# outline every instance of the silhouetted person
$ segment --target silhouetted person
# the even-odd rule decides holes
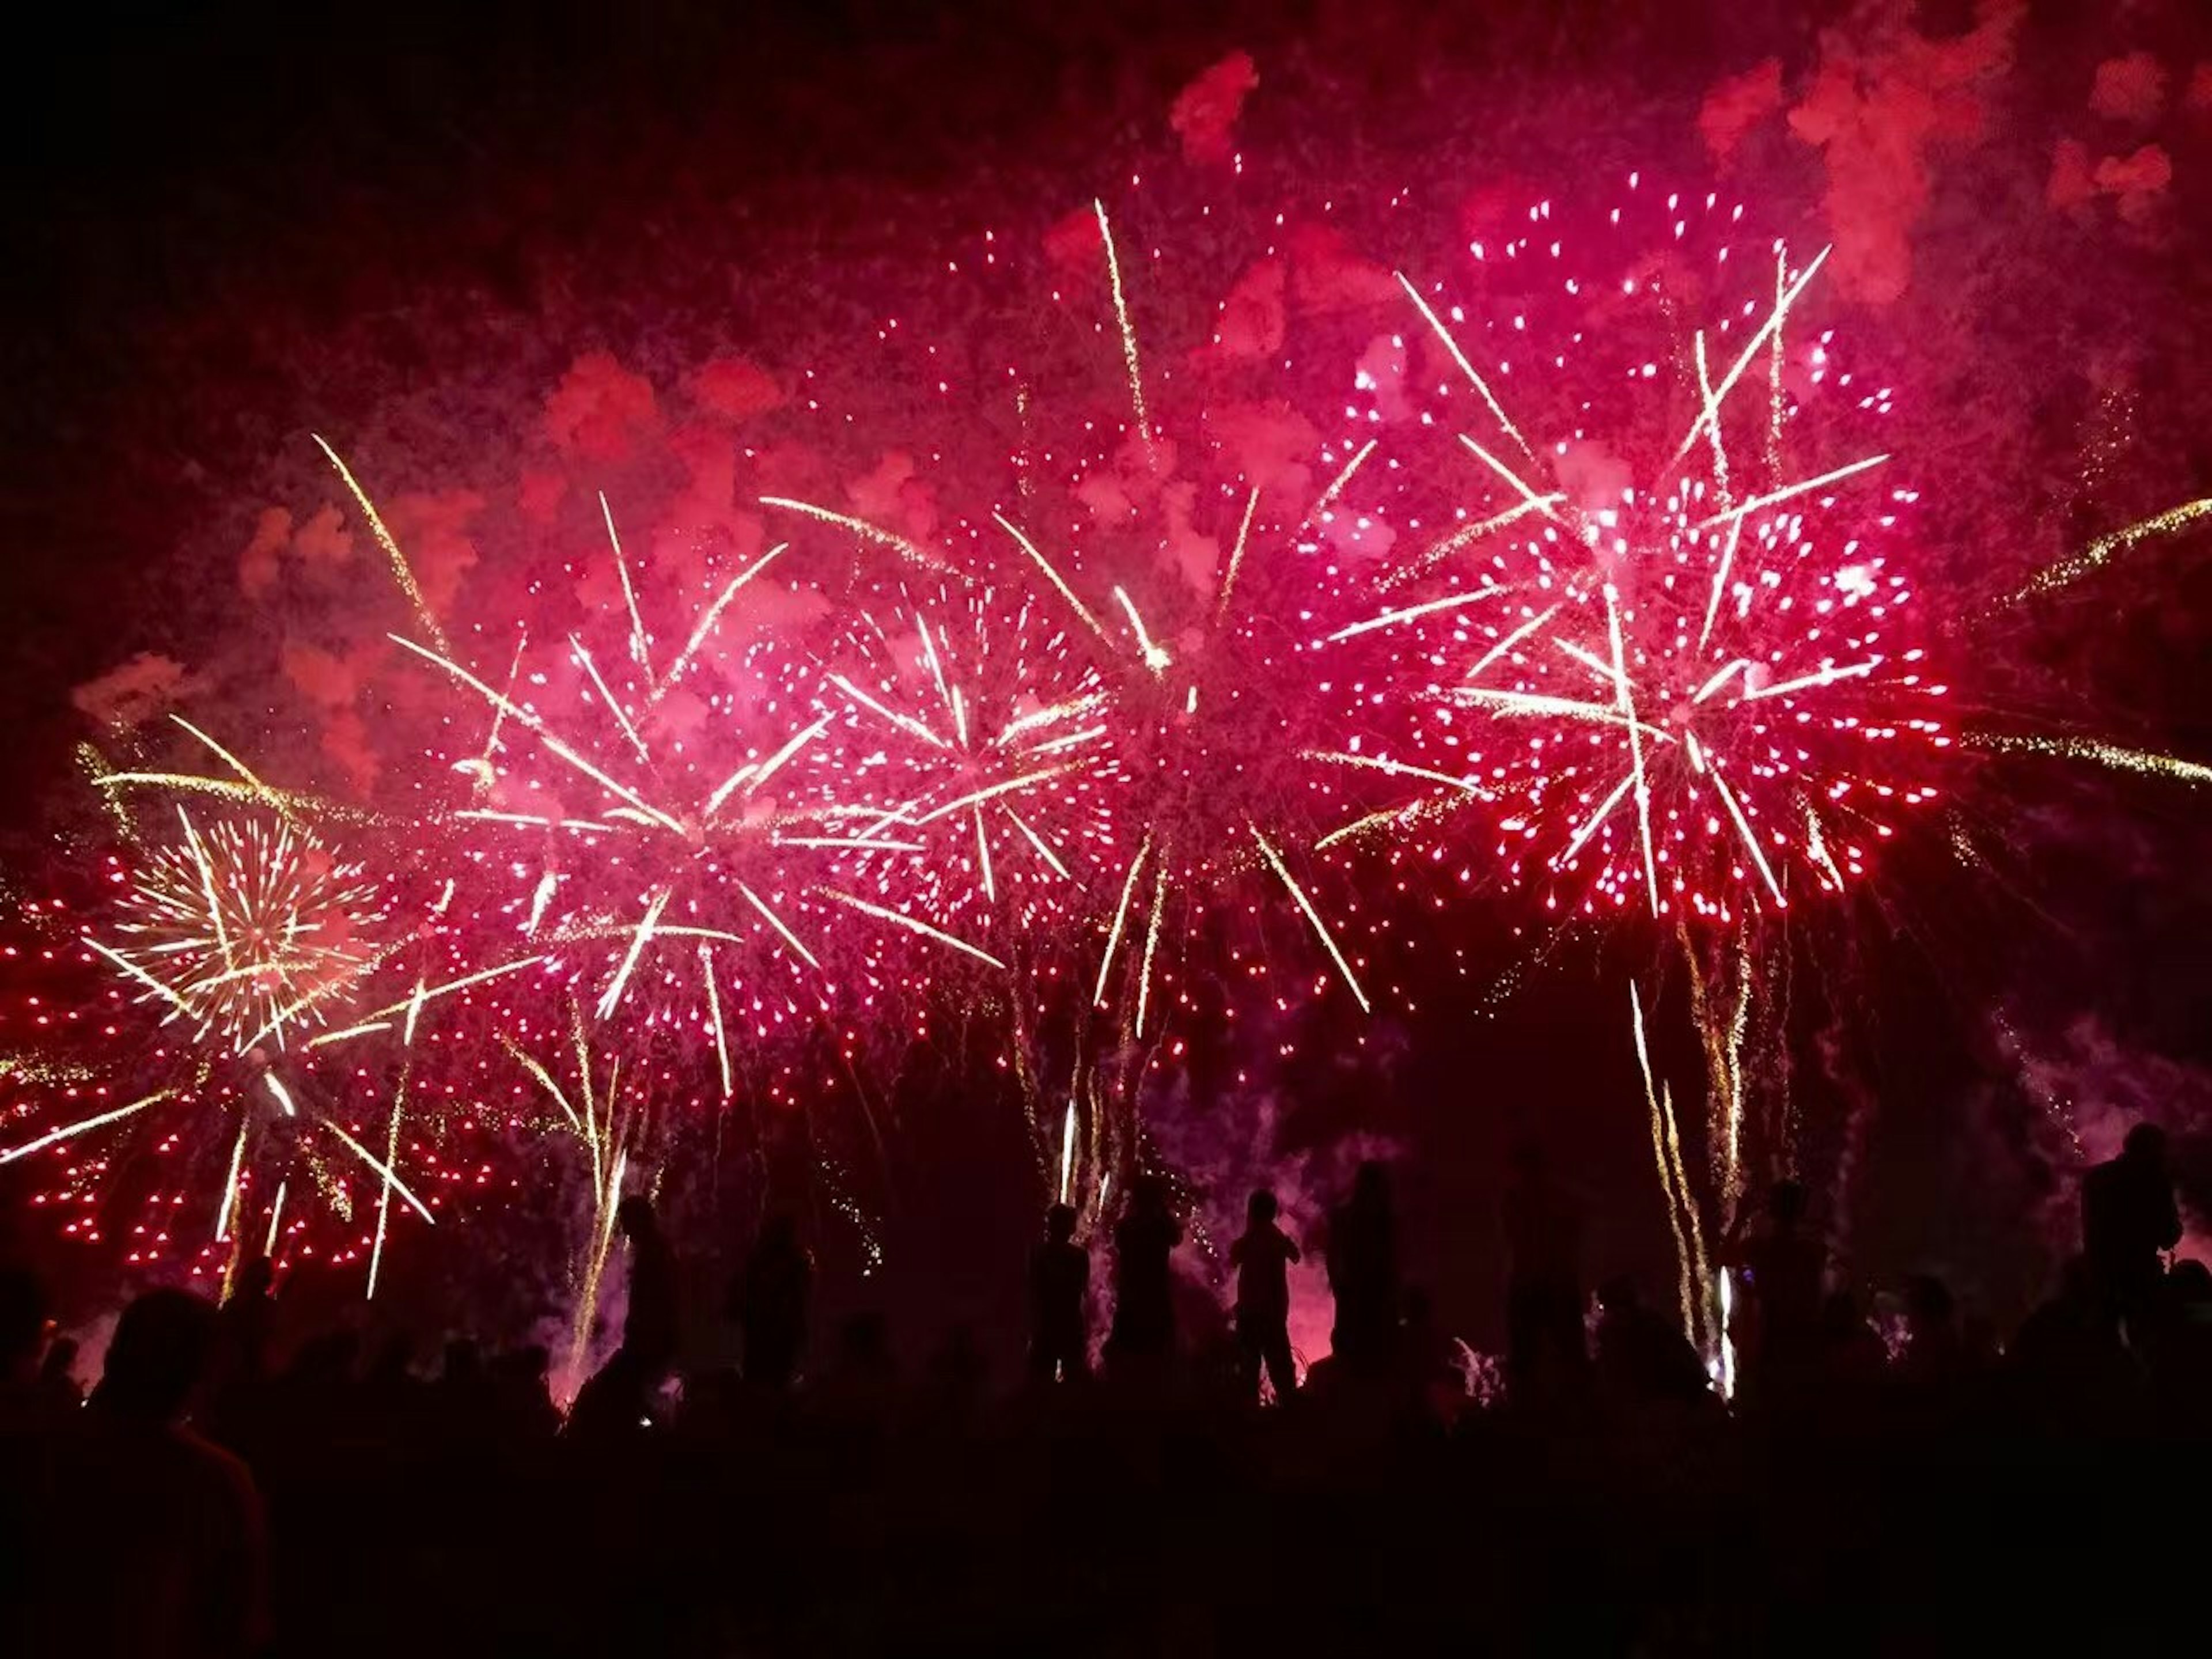
[[[2120,1339],[2118,1325],[2108,1314],[2102,1288],[2086,1258],[2076,1255],[2064,1263],[2055,1294],[2032,1311],[2016,1332],[2008,1358],[2011,1399],[2025,1425],[2047,1431],[2076,1432],[2112,1427],[2137,1392],[2141,1372]]]
[[[1182,1238],[1182,1228],[1170,1210],[1164,1182],[1156,1176],[1139,1176],[1131,1184],[1127,1208],[1116,1228],[1115,1271],[1115,1305],[1105,1351],[1112,1358],[1149,1359],[1168,1355],[1174,1348],[1175,1325],[1170,1255]]]
[[[2165,1133],[2154,1124],[2138,1123],[2127,1133],[2120,1156],[2088,1171],[2082,1183],[2084,1252],[2111,1316],[2126,1323],[2130,1343],[2142,1340],[2154,1319],[2164,1272],[2163,1253],[2178,1244],[2182,1231],[2167,1164]]]
[[[744,1380],[756,1386],[778,1390],[788,1389],[796,1374],[805,1341],[813,1267],[790,1216],[777,1214],[768,1218],[733,1290],[732,1299],[744,1338]]]
[[[1741,1270],[1742,1293],[1734,1326],[1747,1393],[1754,1398],[1802,1397],[1817,1363],[1823,1266],[1821,1245],[1803,1229],[1807,1194],[1798,1182],[1787,1179],[1776,1182],[1768,1193],[1764,1231],[1747,1240],[1741,1237],[1747,1212],[1741,1212],[1721,1254],[1724,1265]]]
[[[1556,1177],[1539,1145],[1523,1141],[1515,1151],[1513,1178],[1505,1194],[1504,1222],[1510,1262],[1507,1307],[1509,1387],[1525,1389],[1543,1376],[1568,1381],[1580,1375],[1587,1363],[1582,1302],[1583,1218],[1579,1201]]]
[[[1619,1277],[1602,1285],[1598,1292],[1600,1316],[1596,1332],[1595,1369],[1598,1384],[1607,1399],[1618,1404],[1650,1405],[1665,1402],[1680,1403],[1703,1398],[1709,1393],[1709,1378],[1698,1354],[1678,1323],[1644,1303],[1632,1280]]]
[[[37,1386],[45,1410],[52,1413],[72,1410],[82,1403],[82,1392],[74,1375],[74,1367],[80,1351],[79,1343],[73,1338],[58,1337],[49,1345],[39,1373]]]
[[[1243,1389],[1248,1399],[1257,1395],[1263,1368],[1279,1403],[1287,1403],[1297,1387],[1294,1361],[1287,1330],[1289,1307],[1287,1267],[1302,1258],[1298,1247],[1276,1224],[1279,1208],[1274,1193],[1263,1189],[1250,1194],[1246,1231],[1231,1245],[1231,1263],[1237,1270],[1235,1320]]]
[[[505,1431],[519,1442],[532,1442],[552,1437],[560,1426],[559,1414],[552,1401],[549,1382],[550,1352],[543,1345],[532,1345],[499,1355],[489,1366],[489,1379],[498,1420]]]
[[[570,1417],[569,1432],[581,1437],[629,1430],[649,1417],[653,1398],[675,1361],[678,1347],[677,1290],[674,1257],[659,1229],[650,1200],[640,1194],[623,1199],[617,1212],[617,1224],[631,1251],[623,1340],[616,1352],[580,1392]]]
[[[40,1425],[44,1401],[39,1385],[40,1347],[46,1331],[46,1303],[44,1290],[36,1277],[23,1268],[0,1269],[0,1436],[27,1432]]]
[[[1824,1387],[1845,1407],[1863,1405],[1882,1382],[1888,1357],[1879,1335],[1867,1321],[1850,1290],[1839,1288],[1827,1294],[1821,1304],[1819,1339],[1820,1370]]]
[[[1334,1353],[1352,1370],[1376,1370],[1386,1366],[1396,1342],[1400,1297],[1395,1219],[1384,1166],[1370,1161],[1358,1166],[1350,1197],[1330,1218],[1326,1255],[1327,1273],[1336,1307],[1331,1342]]]
[[[1051,1206],[1046,1215],[1046,1237],[1033,1254],[1030,1267],[1031,1333],[1029,1370],[1037,1382],[1050,1382],[1056,1377],[1073,1382],[1086,1380],[1089,1375],[1086,1304],[1091,1263],[1087,1249],[1073,1242],[1078,1212],[1065,1203]]]
[[[204,1377],[217,1338],[216,1310],[201,1299],[179,1291],[154,1291],[137,1298],[125,1310],[111,1340],[100,1386],[54,1449],[41,1551],[25,1582],[34,1589],[36,1635],[26,1652],[156,1659],[172,1656],[205,1659],[256,1652],[268,1638],[263,1507],[246,1466],[183,1426],[184,1417]]]

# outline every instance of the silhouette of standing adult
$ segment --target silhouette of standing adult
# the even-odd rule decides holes
[[[779,1213],[768,1218],[732,1291],[733,1307],[744,1339],[744,1376],[753,1385],[780,1391],[792,1386],[805,1343],[813,1267],[791,1216]]]
[[[1525,1391],[1541,1377],[1556,1382],[1577,1378],[1588,1363],[1582,1304],[1583,1218],[1578,1200],[1555,1176],[1539,1144],[1528,1140],[1515,1149],[1513,1178],[1505,1194],[1504,1220],[1510,1266],[1508,1289],[1508,1374],[1510,1385]]]
[[[2083,1181],[2082,1204],[2085,1257],[2106,1309],[2106,1316],[2124,1323],[2130,1345],[2138,1344],[2155,1315],[2165,1270],[2162,1255],[2179,1243],[2181,1226],[2167,1164],[2165,1133],[2154,1124],[2139,1123],[2130,1129],[2118,1158],[2089,1170]]]
[[[124,1311],[108,1348],[100,1386],[51,1449],[38,1544],[22,1583],[31,1595],[32,1639],[25,1653],[136,1656],[241,1656],[258,1651],[269,1639],[263,1504],[245,1465],[183,1425],[204,1379],[217,1338],[216,1309],[184,1291],[161,1290],[142,1295]]]
[[[1296,1388],[1295,1364],[1287,1331],[1289,1304],[1286,1267],[1301,1260],[1299,1248],[1277,1224],[1279,1205],[1273,1191],[1255,1190],[1248,1202],[1248,1228],[1231,1246],[1231,1262],[1237,1269],[1236,1319],[1242,1382],[1248,1398],[1256,1395],[1263,1367],[1279,1402],[1287,1402]]]
[[[648,1414],[652,1397],[674,1363],[678,1346],[676,1269],[673,1255],[660,1231],[649,1198],[632,1194],[619,1204],[616,1220],[631,1250],[623,1342],[615,1353],[580,1393],[571,1418],[571,1432],[581,1434],[630,1427]]]
[[[1814,1379],[1820,1359],[1823,1264],[1821,1246],[1802,1230],[1808,1195],[1800,1183],[1784,1178],[1769,1188],[1765,1231],[1747,1240],[1742,1235],[1749,1211],[1741,1211],[1721,1253],[1724,1266],[1742,1270],[1746,1286],[1737,1316],[1745,1328],[1735,1343],[1744,1359],[1744,1391],[1753,1398],[1801,1397]]]
[[[1325,1263],[1336,1310],[1331,1344],[1334,1354],[1352,1370],[1375,1370],[1387,1365],[1395,1349],[1400,1304],[1395,1224],[1386,1170],[1372,1160],[1358,1167],[1351,1195],[1330,1218]]]
[[[1030,1357],[1031,1375],[1036,1381],[1048,1383],[1058,1378],[1072,1382],[1088,1379],[1088,1334],[1085,1307],[1090,1273],[1089,1251],[1073,1241],[1077,1216],[1072,1206],[1054,1204],[1046,1213],[1046,1238],[1033,1255],[1030,1270],[1032,1337]]]
[[[1174,1348],[1175,1326],[1170,1257],[1182,1238],[1182,1228],[1171,1212],[1164,1183],[1157,1176],[1139,1176],[1133,1182],[1125,1213],[1115,1228],[1115,1305],[1106,1350],[1110,1358],[1140,1360],[1165,1357]]]

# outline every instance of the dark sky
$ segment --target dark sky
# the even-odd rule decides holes
[[[1774,56],[1796,100],[1825,63],[1866,88],[1869,129],[1911,118],[1882,98],[1995,8],[1929,4],[1824,40],[1840,6],[1381,3],[1030,5],[501,5],[328,13],[258,5],[184,7],[155,25],[100,6],[73,8],[14,62],[4,118],[10,252],[0,270],[0,612],[16,620],[0,683],[15,866],[36,868],[82,727],[67,690],[142,648],[209,665],[233,652],[232,568],[262,507],[322,498],[301,435],[312,427],[379,436],[461,483],[474,450],[505,466],[550,385],[586,350],[673,370],[733,341],[772,359],[802,295],[835,319],[838,270],[924,283],[933,229],[1052,219],[1130,167],[1173,155],[1164,117],[1180,87],[1231,49],[1251,52],[1262,74],[1243,133],[1283,173],[1393,182],[1438,163],[1440,199],[1498,173],[1547,181],[1644,149],[1698,159],[1698,114],[1711,88]],[[1905,293],[1865,312],[1863,331],[1931,392],[1925,445],[1948,494],[1937,514],[1951,571],[2025,561],[2212,486],[2203,351],[2212,113],[2187,101],[2212,29],[2179,5],[2026,5],[1972,139],[1935,145]],[[1849,1028],[1847,1070],[1885,1102],[1856,1206],[1888,1269],[1931,1255],[1990,1276],[2054,1148],[1986,1017],[1996,1003],[2028,1024],[2059,1088],[2177,1115],[2209,1109],[2203,794],[2027,772],[2011,782],[1989,890],[1957,902],[1923,848],[1899,897],[1802,944],[1808,1022],[1789,1042],[1808,1067],[1831,1028]],[[1556,1065],[1598,1023],[1617,1036],[1612,945],[1571,952],[1551,983],[1480,1027],[1443,1012],[1410,1031],[1395,1093],[1373,1115],[1432,1170],[1423,1235],[1470,1287],[1489,1270],[1486,1205],[1504,1132],[1554,1092],[1625,1091],[1592,1156],[1633,1257],[1658,1237],[1625,1055]],[[2008,636],[2004,698],[2060,725],[2212,757],[2205,661],[2212,601],[2201,536]],[[2046,203],[2056,151],[2068,141],[2118,159],[2155,140],[2173,162],[2166,198],[2120,215],[2115,191],[2063,213]],[[1904,210],[1878,193],[1831,199],[1837,179],[1775,118],[1733,161],[1808,218]],[[2119,118],[2088,109],[2096,64],[2139,49],[2163,64],[2169,88],[2156,114]],[[2135,411],[2120,460],[2083,483],[2100,392],[2120,385]],[[1820,1085],[1811,1142],[1832,1162],[1849,1090]],[[1948,1203],[1962,1177],[1987,1188],[1990,1205]]]

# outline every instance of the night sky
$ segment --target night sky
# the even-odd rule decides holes
[[[1559,193],[1645,165],[1741,191],[1791,236],[1838,245],[1832,319],[1899,390],[1898,443],[1929,495],[1920,560],[1939,588],[1994,595],[2090,538],[2212,489],[2212,22],[2196,4],[1401,4],[958,6],[479,5],[429,21],[387,9],[319,18],[263,5],[191,9],[155,27],[79,7],[15,68],[5,110],[10,253],[1,264],[0,557],[15,641],[0,667],[9,890],[40,892],[99,819],[70,749],[100,731],[73,692],[146,652],[184,665],[178,705],[253,736],[257,757],[315,787],[347,782],[327,716],[276,668],[288,639],[331,639],[338,611],[248,603],[240,562],[273,507],[302,523],[337,495],[307,433],[337,434],[385,491],[493,501],[468,534],[480,582],[524,552],[509,501],[544,455],[550,399],[597,353],[669,394],[708,360],[736,355],[855,399],[873,434],[818,439],[827,465],[856,472],[933,416],[916,366],[860,349],[889,307],[979,365],[1011,331],[1024,346],[1029,275],[971,268],[983,231],[1035,273],[1053,227],[1136,174],[1174,270],[1138,319],[1169,345],[1194,340],[1246,257],[1230,233],[1194,214],[1214,179],[1169,121],[1181,89],[1236,51],[1258,70],[1233,128],[1248,200],[1332,221],[1385,264],[1450,238],[1474,201]],[[1791,1010],[1774,1056],[1799,1100],[1799,1162],[1864,1283],[1932,1264],[2006,1318],[2036,1294],[2070,1225],[2071,1177],[2142,1112],[2174,1128],[2195,1184],[2198,1248],[2212,1232],[2211,792],[2027,757],[1990,758],[1965,805],[1979,867],[1962,871],[1940,832],[1900,843],[1866,890],[1795,927],[1759,971]],[[1590,1192],[1601,1262],[1666,1282],[1668,1249],[1626,1030],[1626,978],[1659,987],[1660,1062],[1687,1083],[1700,1075],[1672,942],[1626,932],[1565,941],[1509,997],[1477,1010],[1481,980],[1443,979],[1351,1053],[1337,1025],[1307,1030],[1296,1071],[1162,1103],[1158,1144],[1194,1181],[1235,1188],[1264,1174],[1323,1198],[1364,1151],[1399,1162],[1413,1255],[1455,1328],[1494,1339],[1498,1168],[1515,1138],[1543,1139]],[[2158,539],[1970,645],[1987,709],[2015,723],[2212,762],[2212,535]],[[872,1203],[883,1219],[892,1298],[918,1325],[953,1313],[1011,1320],[1036,1188],[1021,1126],[981,1076],[914,1078]],[[1492,975],[1524,948],[1502,898],[1450,920]],[[641,491],[674,466],[651,438],[623,477]]]

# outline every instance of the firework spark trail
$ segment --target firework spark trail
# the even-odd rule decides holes
[[[1042,552],[1020,528],[1002,514],[994,513],[994,518],[1045,575],[1087,629],[1102,640],[1110,642],[1110,636],[1103,623],[1085,604]]]
[[[1523,501],[1488,518],[1461,526],[1433,544],[1416,559],[1384,576],[1377,584],[1379,591],[1388,592],[1425,574],[1457,551],[1511,524],[1532,511],[1540,511],[1565,501],[1565,495],[1553,494],[1531,501]]]
[[[1778,301],[1715,392],[1708,409],[1703,407],[1665,469],[1670,472],[1687,455],[1703,433],[1709,410],[1716,420],[1729,395],[1763,343],[1781,327],[1787,313],[1821,268],[1831,250],[1825,246]]]
[[[1050,847],[1029,823],[1010,807],[1006,807],[1006,815],[1035,848],[1040,856],[1064,882],[1073,880],[1072,873]]]
[[[1132,627],[1140,654],[1146,665],[1156,676],[1164,672],[1171,662],[1169,653],[1152,639],[1138,609],[1123,587],[1116,585],[1112,591],[1115,598],[1121,606]]]
[[[1651,1139],[1677,1257],[1679,1303],[1685,1335],[1695,1348],[1698,1335],[1692,1285],[1690,1254],[1681,1218],[1681,1197],[1677,1192],[1667,1151],[1667,1128],[1650,1062],[1640,995],[1632,980],[1631,989],[1634,1045],[1649,1110]]]
[[[649,763],[652,758],[650,752],[620,702],[608,688],[588,650],[575,635],[570,634],[569,642],[577,659],[599,692],[602,702],[611,713],[641,761]]]
[[[572,1127],[580,1133],[583,1130],[583,1121],[550,1070],[509,1037],[502,1036],[500,1040],[502,1047],[540,1084],[560,1109]]]
[[[1749,500],[1689,526],[1695,531],[1704,531],[1723,523],[1747,519],[1749,515],[1764,508],[1813,492],[1886,464],[1892,458],[1885,453],[1862,459],[1809,479],[1798,481]]]
[[[2004,597],[1997,609],[2060,589],[2103,568],[2112,558],[2152,538],[2173,533],[2212,514],[2212,496],[2186,502],[2092,540],[2083,549],[2045,568],[2025,585]]]
[[[1717,492],[1725,507],[1731,499],[1719,404],[1713,392],[1709,373],[1705,332],[1700,328],[1694,335],[1694,362],[1707,433],[1710,436],[1713,459],[1713,472]]]
[[[378,1158],[335,1121],[325,1117],[320,1121],[374,1172],[390,1182],[392,1188],[430,1224],[436,1225],[436,1218],[428,1208],[398,1177],[391,1165]]]
[[[920,721],[890,709],[865,692],[843,675],[833,673],[828,677],[830,682],[845,693],[897,727],[939,749],[951,750],[955,745]]]
[[[1513,629],[1495,644],[1467,671],[1464,678],[1470,680],[1478,678],[1498,660],[1507,655],[1530,635],[1548,623],[1559,609],[1559,604],[1554,603]]]
[[[1138,1003],[1135,1031],[1139,1038],[1145,1035],[1154,963],[1161,934],[1173,848],[1171,843],[1163,849],[1162,856],[1155,867],[1155,894],[1147,924],[1146,938],[1139,964]]]
[[[641,814],[678,835],[684,834],[684,825],[603,771],[559,738],[542,720],[447,658],[398,635],[387,635],[392,641],[427,660],[478,693],[532,732],[547,750]]]
[[[1482,398],[1502,429],[1509,434],[1528,458],[1534,459],[1534,452],[1524,436],[1520,433],[1448,329],[1402,270],[1395,274],[1400,283],[1428,325]]]
[[[1787,901],[1736,798],[1718,770],[1708,769],[1707,773],[1736,828],[1759,874],[1778,908],[1786,907]]]
[[[333,447],[319,434],[311,434],[360,507],[374,537],[389,560],[395,580],[437,648],[443,653],[452,649],[439,622],[428,605],[405,557],[371,501]]]
[[[649,682],[653,678],[649,657],[648,639],[612,513],[604,489],[597,495],[624,599],[630,624],[630,652],[634,661]]]
[[[1007,971],[1005,962],[967,941],[916,918],[834,888],[824,887],[815,890],[823,896],[866,914],[887,921],[953,948],[1002,971]]]
[[[381,1259],[387,1231],[389,1205],[397,1179],[391,1172],[398,1160],[399,1133],[410,1078],[410,1061],[404,1061],[392,1103],[388,1131],[385,1176],[380,1188],[376,1225],[364,1299],[373,1301],[380,1276]]]
[[[1467,434],[1459,435],[1459,441],[1520,495],[1525,508],[1537,512],[1554,522],[1562,522],[1560,516],[1553,508],[1566,499],[1558,493],[1539,494],[1505,464]]]
[[[663,678],[654,684],[648,696],[648,702],[657,704],[679,680],[737,594],[789,547],[787,543],[778,543],[732,580],[704,611],[693,631]]]
[[[169,717],[172,722],[191,736],[238,775],[257,799],[269,805],[281,817],[289,820],[293,813],[284,794],[271,788],[237,757],[201,729],[179,715],[173,714]]]
[[[892,550],[917,566],[944,574],[950,568],[908,538],[867,521],[805,501],[781,496],[762,495],[757,499],[763,505],[789,510],[848,531],[861,538]]]
[[[1231,597],[1241,567],[1261,492],[1257,487],[1250,492],[1231,552],[1216,604],[1217,623],[1226,617]]]
[[[1330,764],[1370,769],[1390,775],[1416,778],[1441,784],[1472,796],[1483,796],[1486,793],[1469,778],[1385,758],[1347,752],[1310,750],[1304,751],[1304,757]]]
[[[2017,736],[1984,732],[1963,733],[1962,741],[1971,746],[2001,752],[2026,753],[2088,761],[2115,769],[2160,777],[2173,781],[2195,785],[2212,782],[2212,766],[2169,755],[2131,750],[2094,739],[2058,737]]]
[[[1709,1315],[1704,1299],[1704,1289],[1711,1277],[1706,1255],[1700,1211],[1688,1183],[1679,1139],[1676,1115],[1672,1103],[1671,1085],[1662,1085],[1661,1099],[1665,1131],[1665,1150],[1672,1171],[1674,1185],[1687,1227],[1691,1249],[1691,1282],[1696,1288],[1695,1310],[1701,1320]]]
[[[1067,1203],[1070,1193],[1076,1115],[1074,1101],[1071,1097],[1064,1119],[1059,1186],[1059,1202],[1063,1205]]]
[[[1377,447],[1380,440],[1370,439],[1350,458],[1345,465],[1312,504],[1294,532],[1303,532],[1320,519],[1330,508],[1355,475]]]
[[[671,896],[672,889],[664,885],[657,890],[632,933],[629,948],[599,1005],[598,1018],[603,1021],[610,1019],[621,1003],[625,988],[638,960]]]
[[[1638,811],[1640,838],[1652,916],[1660,915],[1661,904],[1650,823],[1650,793],[1631,683],[1626,668],[1619,609],[1614,589],[1608,584],[1605,590],[1609,638],[1612,650],[1613,678],[1620,711],[1628,727],[1636,807]]]
[[[1322,644],[1336,643],[1376,630],[1394,627],[1433,615],[1502,596],[1505,590],[1494,586],[1486,586],[1470,592],[1454,595],[1385,612],[1345,627],[1324,636]]]
[[[289,1180],[280,1180],[272,1204],[268,1230],[263,1255],[274,1259],[281,1231],[281,1220],[289,1187]]]
[[[249,1113],[240,1110],[239,1131],[234,1146],[216,1221],[214,1237],[216,1243],[227,1242],[229,1237],[229,1224],[235,1209],[246,1147],[252,1121]]]
[[[1134,889],[1152,844],[1152,836],[1147,832],[1131,861],[1109,934],[1094,999],[1094,1006],[1102,1008],[1107,1005],[1106,992],[1111,969],[1123,932]]]
[[[380,1029],[374,1022],[419,1007],[450,994],[491,981],[543,963],[545,959],[542,955],[534,955],[473,973],[428,988],[373,1012],[368,1018],[369,1022],[341,1035],[354,1035]]]
[[[287,1116],[298,1116],[297,1108],[286,1085],[273,1070],[262,1073],[264,1082],[268,1091],[276,1101]]]
[[[1545,694],[1460,685],[1435,694],[1436,700],[1490,708],[1504,714],[1553,715],[1595,724],[1621,726],[1657,744],[1672,744],[1673,735],[1624,713],[1617,707]]]
[[[1255,823],[1247,826],[1265,858],[1301,909],[1364,1012],[1371,1012],[1371,1003],[1318,911],[1291,874],[1278,851]]]
[[[121,1107],[76,1121],[49,1132],[28,1142],[0,1152],[0,1165],[5,1165],[79,1135],[120,1121],[179,1093],[175,1089],[164,1089]]]
[[[1130,318],[1113,235],[1103,199],[1094,199],[1094,203],[1124,355],[1136,424],[1148,459],[1154,454],[1152,431],[1146,410],[1136,335]]]
[[[697,946],[702,977],[707,993],[711,1024],[714,1034],[723,1098],[727,1101],[734,1092],[731,1062],[714,968],[712,944],[702,940]]]

